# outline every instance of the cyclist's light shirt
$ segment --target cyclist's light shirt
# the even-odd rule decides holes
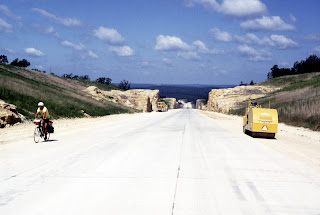
[[[46,107],[43,107],[42,111],[40,108],[38,108],[37,113],[40,113],[41,115],[42,118],[44,111],[46,113],[44,119],[49,119],[50,117],[48,110]]]

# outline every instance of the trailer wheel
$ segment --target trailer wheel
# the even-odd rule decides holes
[[[275,133],[270,133],[268,137],[268,138],[273,139],[275,139]]]
[[[252,131],[251,133],[251,131],[246,129],[244,125],[243,128],[244,135],[245,134],[251,136]]]
[[[251,136],[254,138],[264,138],[271,139],[275,139],[275,133],[267,133],[255,132],[251,132]]]
[[[251,132],[251,136],[254,138],[257,137],[257,133],[255,132]]]

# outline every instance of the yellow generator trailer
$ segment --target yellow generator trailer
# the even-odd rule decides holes
[[[246,110],[245,116],[243,116],[243,131],[244,133],[252,136],[253,137],[258,137],[275,138],[275,134],[277,133],[278,129],[278,114],[276,109],[271,109],[270,106],[270,102],[269,104],[269,108],[260,108],[262,107],[257,104],[257,102],[251,102],[249,101],[248,107]]]
[[[157,111],[160,112],[166,112],[168,109],[168,107],[165,102],[158,102],[157,105]]]

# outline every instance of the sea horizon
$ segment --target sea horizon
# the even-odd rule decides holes
[[[190,84],[139,84],[131,83],[131,89],[144,89],[159,90],[160,98],[176,98],[177,100],[186,99],[187,101],[195,103],[197,99],[203,99],[207,100],[209,92],[213,89],[232,88],[238,85],[212,85]]]

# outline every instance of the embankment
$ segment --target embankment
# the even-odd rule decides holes
[[[249,99],[258,99],[258,103],[263,107],[267,108],[270,100],[271,108],[277,109],[279,117],[279,121],[290,125],[308,128],[313,130],[320,131],[320,73],[308,73],[310,74],[305,74],[286,76],[272,79],[254,86],[241,86],[233,88],[213,90],[209,93],[208,106],[208,110],[223,113],[227,113],[242,116],[245,112]]]
[[[51,117],[55,119],[60,118],[66,118],[92,116],[99,116],[122,113],[132,113],[137,111],[122,105],[107,101],[101,102],[89,97],[87,93],[83,91],[87,87],[89,83],[96,84],[100,87],[98,83],[76,80],[62,78],[54,75],[42,73],[40,72],[4,64],[0,64],[0,99],[4,100],[7,104],[12,104],[17,107],[17,112],[23,114],[28,119],[34,118],[38,102],[42,101],[49,110]],[[113,86],[101,85],[101,88],[108,89],[114,89],[117,87]]]

